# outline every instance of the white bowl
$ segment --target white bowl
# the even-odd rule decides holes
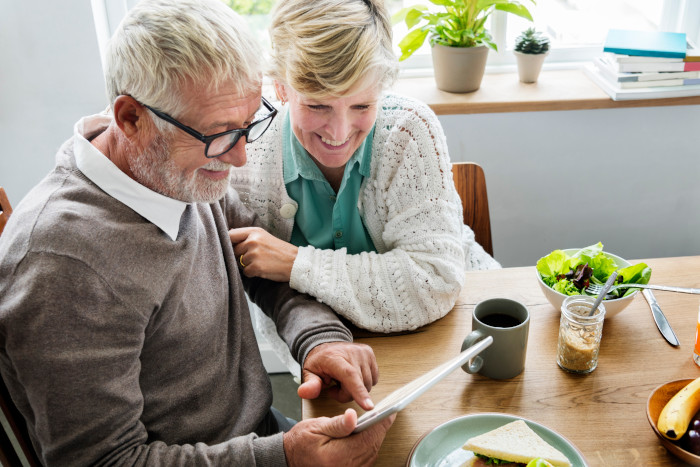
[[[607,299],[603,301],[606,311],[605,317],[609,318],[618,314],[632,302],[639,291],[635,292],[625,297],[609,300]],[[564,300],[567,296],[554,290],[545,284],[542,279],[540,274],[536,269],[536,273],[539,285],[547,299],[558,312]],[[631,267],[631,263],[616,255],[603,251],[606,256],[612,259],[619,268]],[[563,251],[570,256],[581,249],[564,249]]]

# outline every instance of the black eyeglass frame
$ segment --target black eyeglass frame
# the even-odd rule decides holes
[[[259,119],[254,121],[245,128],[229,130],[211,135],[205,135],[188,126],[183,124],[175,119],[171,116],[152,107],[146,104],[141,104],[160,118],[172,124],[205,144],[205,157],[210,158],[214,158],[219,157],[232,149],[238,142],[242,136],[245,136],[247,144],[259,139],[264,134],[272,120],[277,115],[278,110],[263,97],[261,97],[262,103],[270,113]],[[236,135],[227,149],[216,155],[209,155],[208,152],[210,145],[215,139],[232,134]],[[252,128],[267,120],[269,119],[268,125],[259,136],[252,140],[248,138]]]

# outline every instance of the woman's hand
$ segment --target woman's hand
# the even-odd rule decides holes
[[[259,277],[279,282],[289,282],[294,261],[298,252],[297,247],[278,238],[261,228],[257,227],[246,227],[229,230],[229,235],[234,247],[234,252],[245,275],[249,277]]]

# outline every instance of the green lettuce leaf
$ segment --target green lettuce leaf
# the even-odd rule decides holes
[[[563,276],[582,264],[587,264],[593,269],[593,275],[590,279],[591,283],[603,285],[614,271],[618,270],[618,283],[640,283],[645,284],[649,282],[651,275],[651,270],[644,262],[619,270],[614,260],[603,253],[603,243],[599,243],[580,249],[570,257],[562,250],[554,250],[548,255],[539,259],[536,267],[544,283],[556,291],[566,295],[577,295],[586,294],[585,289],[578,289],[573,282]],[[639,289],[628,289],[620,288],[613,292],[616,298],[628,295]]]
[[[599,243],[581,249],[572,256],[575,258],[581,258],[583,263],[603,252],[603,245],[600,241]]]
[[[627,283],[648,284],[651,277],[651,269],[644,263],[638,263],[638,264],[623,268],[618,271],[618,277],[622,277],[621,283]],[[613,292],[616,296],[621,297],[629,295],[640,289],[636,288],[625,289],[621,288]]]
[[[548,255],[537,261],[537,269],[543,277],[555,276],[565,270],[569,270],[568,262],[569,259],[565,252],[561,250],[555,250]]]
[[[599,253],[588,261],[589,266],[593,269],[593,277],[603,282],[605,282],[612,273],[618,269],[618,267],[613,259],[607,256],[603,252]]]
[[[512,464],[514,462],[504,460],[497,458],[491,457],[484,455],[476,453],[474,453],[476,457],[480,458],[481,459],[488,465]]]
[[[579,295],[581,294],[579,290],[572,281],[565,279],[561,279],[552,285],[551,288],[560,293],[567,295]]]

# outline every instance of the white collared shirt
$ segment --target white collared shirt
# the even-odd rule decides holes
[[[74,125],[74,135],[75,145],[74,150],[77,167],[94,183],[111,196],[129,207],[165,232],[173,241],[177,239],[181,218],[187,203],[164,196],[140,184],[119,169],[116,165],[89,142],[87,138],[104,130],[112,121],[112,117],[106,113],[84,117]]]

